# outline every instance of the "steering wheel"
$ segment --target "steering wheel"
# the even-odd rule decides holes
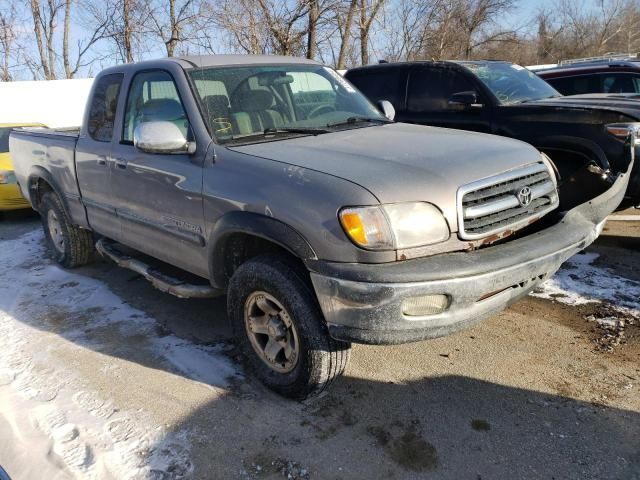
[[[307,115],[308,120],[309,119],[314,118],[321,115],[325,113],[330,113],[336,111],[335,107],[328,104],[324,104],[313,108]]]

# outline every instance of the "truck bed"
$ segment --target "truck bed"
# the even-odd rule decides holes
[[[43,127],[23,127],[12,130],[15,133],[22,133],[31,135],[42,136],[54,136],[79,137],[80,127],[49,128]]]
[[[13,130],[10,135],[10,150],[17,180],[19,184],[23,195],[33,204],[29,187],[30,177],[43,170],[50,174],[52,182],[59,189],[58,193],[64,201],[72,199],[79,200],[80,194],[75,173],[75,149],[79,134],[79,128],[50,129],[46,128],[29,127]]]

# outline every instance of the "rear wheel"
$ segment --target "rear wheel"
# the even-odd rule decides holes
[[[290,398],[301,399],[319,394],[330,385],[333,380],[344,372],[350,355],[350,344],[335,340],[329,336],[325,323],[306,275],[285,257],[277,255],[265,255],[251,260],[240,266],[231,279],[228,296],[228,312],[240,347],[249,367],[264,384],[280,394]]]
[[[72,224],[58,196],[53,192],[48,192],[43,195],[39,210],[51,257],[66,268],[73,268],[89,263],[94,249],[93,237],[90,231],[84,230]]]

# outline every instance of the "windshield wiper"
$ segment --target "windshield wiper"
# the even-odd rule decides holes
[[[535,101],[550,99],[555,98],[559,98],[563,96],[562,94],[557,95],[556,94],[552,95],[538,98],[533,98],[521,100],[517,102],[512,103],[515,104],[521,104],[530,102]]]
[[[267,127],[263,131],[253,132],[253,133],[236,136],[228,140],[228,143],[237,143],[254,142],[258,139],[268,139],[268,137],[274,136],[280,134],[292,134],[315,135],[326,133],[331,133],[331,131],[327,129],[308,127],[310,128],[300,127]]]
[[[385,118],[361,117],[357,117],[353,116],[355,117],[350,117],[343,121],[327,124],[328,129],[329,128],[343,126],[348,125],[352,125],[360,123],[392,123],[392,121]]]
[[[269,135],[281,133],[296,133],[316,135],[326,133],[331,133],[328,129],[323,128],[311,127],[269,127],[264,129],[263,135]]]

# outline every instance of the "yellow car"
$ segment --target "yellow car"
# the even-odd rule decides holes
[[[43,126],[40,124],[0,124],[0,212],[3,211],[31,208],[29,202],[23,198],[17,184],[9,151],[9,135],[12,128],[31,126]]]

